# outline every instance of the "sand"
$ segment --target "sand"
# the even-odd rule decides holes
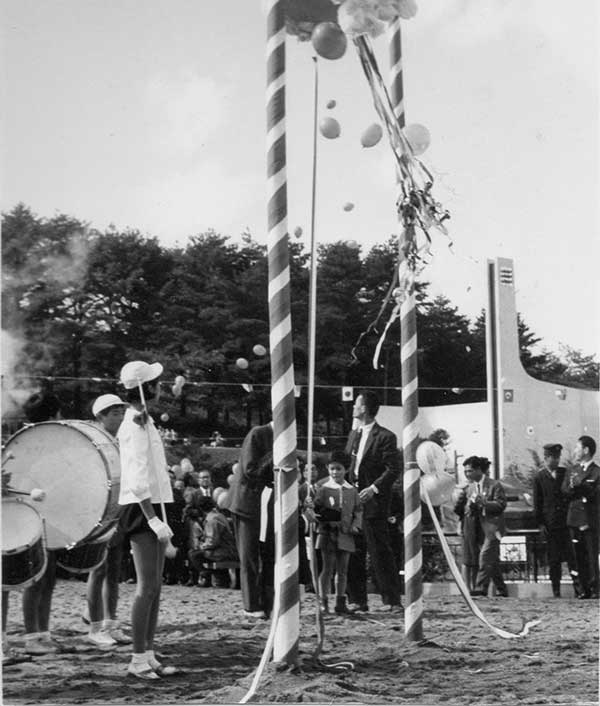
[[[310,659],[317,640],[314,595],[306,594],[302,600],[300,667],[292,670],[269,663],[253,701],[258,703],[409,704],[598,704],[598,602],[590,600],[531,598],[478,598],[486,616],[497,626],[518,632],[524,619],[540,618],[541,623],[525,638],[509,640],[496,637],[472,616],[461,597],[426,597],[423,627],[426,644],[405,641],[402,616],[382,613],[378,596],[371,596],[369,619],[326,616],[323,661],[327,664],[344,660],[352,663],[351,669],[332,671]],[[64,651],[3,667],[3,703],[8,704],[154,704],[237,703],[246,694],[260,660],[269,630],[269,621],[244,618],[241,614],[241,596],[238,590],[174,586],[164,586],[157,645],[166,662],[181,667],[181,674],[153,682],[140,681],[125,675],[130,652],[128,645],[101,651],[82,640],[86,629],[81,619],[86,584],[75,580],[59,580],[55,593],[51,628]],[[22,653],[23,641],[19,594],[11,594],[8,632],[11,645]],[[122,584],[119,614],[127,628],[134,585]]]

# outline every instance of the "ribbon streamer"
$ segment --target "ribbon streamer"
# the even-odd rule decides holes
[[[495,626],[490,623],[472,598],[457,566],[442,529],[437,518],[426,487],[422,486],[423,496],[424,496],[446,560],[455,581],[461,593],[472,613],[487,627],[496,635],[502,638],[511,639],[525,637],[529,632],[531,628],[539,624],[540,620],[523,621],[523,626],[518,633],[514,633]]]

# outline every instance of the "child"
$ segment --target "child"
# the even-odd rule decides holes
[[[334,572],[336,576],[336,596],[335,613],[348,613],[346,598],[347,573],[350,554],[355,551],[355,542],[354,535],[360,531],[362,523],[362,509],[357,489],[348,483],[344,478],[351,461],[350,457],[344,450],[333,450],[330,455],[329,462],[327,466],[330,478],[318,488],[313,502],[317,523],[317,540],[316,547],[321,550],[323,566],[319,579],[322,599],[322,610],[328,613],[328,594]]]

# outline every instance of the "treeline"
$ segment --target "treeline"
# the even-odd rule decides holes
[[[18,386],[32,385],[31,378],[74,378],[61,386],[68,391],[72,416],[83,416],[90,397],[109,389],[123,362],[132,358],[159,359],[165,366],[167,380],[183,374],[189,383],[212,383],[185,386],[182,398],[167,401],[173,428],[201,433],[210,427],[241,434],[248,424],[268,419],[270,402],[270,358],[252,353],[257,343],[268,349],[267,249],[245,232],[239,244],[211,230],[191,237],[185,247],[169,248],[135,230],[101,232],[63,213],[50,219],[38,217],[22,203],[2,217],[3,292],[2,308],[5,345],[13,348],[12,376]],[[400,404],[399,323],[393,324],[382,347],[377,371],[372,366],[373,351],[394,304],[391,300],[376,329],[361,337],[377,317],[393,276],[397,245],[393,238],[362,255],[359,249],[343,242],[320,245],[318,253],[317,331],[316,342],[316,406],[322,428],[328,433],[346,415],[339,387],[346,385],[378,388],[383,402]],[[419,375],[421,404],[429,405],[485,399],[485,339],[483,314],[472,322],[445,297],[430,297],[427,283],[418,284]],[[531,375],[557,383],[598,388],[598,365],[594,358],[567,347],[535,355],[531,350],[540,341],[521,318],[519,324],[522,360]],[[298,240],[290,238],[291,293],[296,385],[306,385],[308,356],[309,255]],[[306,392],[298,397],[298,423],[305,424]],[[249,361],[247,370],[235,364],[240,357]]]

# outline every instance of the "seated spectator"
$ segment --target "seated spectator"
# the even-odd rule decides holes
[[[224,446],[225,439],[218,431],[214,431],[211,436],[209,443],[211,447],[220,447]]]

